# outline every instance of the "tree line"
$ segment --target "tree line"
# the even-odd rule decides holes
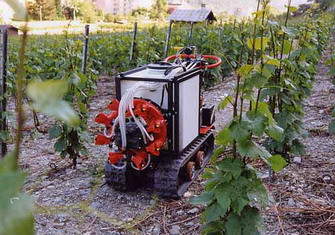
[[[109,22],[113,22],[118,20],[123,17],[119,15],[113,15],[109,13],[105,14],[102,9],[96,8],[92,1],[88,0],[80,1],[82,0],[74,0],[66,1],[64,5],[61,0],[37,0],[35,1],[29,1],[27,4],[29,18],[32,20],[62,20],[66,19],[69,20],[75,20],[80,19],[86,22],[94,22],[100,19]],[[166,17],[167,13],[167,0],[155,0],[154,4],[152,5],[151,9],[141,8],[134,9],[131,13],[131,16],[138,17],[148,17],[154,19],[161,19]]]

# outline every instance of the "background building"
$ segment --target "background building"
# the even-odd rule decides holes
[[[95,0],[94,2],[96,7],[102,10],[105,14],[109,13],[115,15],[126,15],[130,13],[131,13],[132,9],[133,9],[132,0]]]

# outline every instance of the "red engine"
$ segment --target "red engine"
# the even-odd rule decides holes
[[[119,101],[115,99],[107,107],[112,111],[108,116],[102,113],[98,114],[94,121],[104,124],[106,127],[104,135],[100,134],[96,136],[95,143],[97,145],[108,145],[113,144],[112,148],[112,152],[109,153],[109,161],[113,166],[120,167],[124,166],[128,156],[131,160],[132,167],[137,170],[145,170],[150,164],[151,155],[158,156],[160,155],[160,149],[165,145],[167,137],[167,127],[165,118],[156,105],[149,101],[142,99],[134,99],[134,108],[131,113],[128,108],[126,115],[126,131],[127,145],[125,149],[122,148],[120,128],[114,126],[115,119],[118,117]],[[140,129],[136,122],[140,122],[148,135],[147,137]],[[114,131],[115,135],[111,135]]]

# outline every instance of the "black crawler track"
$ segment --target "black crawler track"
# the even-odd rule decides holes
[[[154,189],[159,196],[165,197],[178,198],[182,196],[195,179],[201,174],[209,160],[213,152],[214,146],[214,136],[212,132],[210,132],[205,135],[200,135],[188,148],[183,151],[183,153],[176,158],[165,158],[158,162],[157,167],[154,174]],[[205,150],[206,153],[202,167],[194,172],[194,178],[190,181],[184,179],[182,170],[187,163],[195,158],[196,154],[200,150]]]
[[[127,167],[123,169],[117,169],[113,167],[112,166],[109,162],[106,162],[105,169],[105,175],[106,183],[110,186],[111,186],[117,190],[122,191],[128,191],[136,189],[137,181],[138,178],[135,175],[135,173],[133,169]]]
[[[178,198],[182,196],[191,184],[203,171],[213,152],[214,146],[214,134],[210,132],[196,138],[189,147],[188,147],[177,157],[172,158],[168,156],[161,156],[155,167],[145,172],[135,172],[132,168],[116,169],[108,162],[106,162],[105,171],[105,177],[107,184],[120,191],[127,191],[136,189],[140,185],[149,188],[153,187],[154,191],[160,196],[165,197]],[[202,167],[194,172],[194,178],[190,181],[185,179],[183,174],[184,166],[190,161],[195,160],[196,154],[199,150],[203,150],[206,153]]]

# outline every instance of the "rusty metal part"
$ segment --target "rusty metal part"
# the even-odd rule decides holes
[[[201,150],[200,149],[197,153],[196,158],[196,162],[195,160],[196,165],[196,169],[201,169],[203,165],[204,162],[205,152]]]
[[[194,177],[195,169],[195,164],[196,166],[195,162],[191,161],[187,163],[186,170],[186,176],[187,180],[192,181]]]

